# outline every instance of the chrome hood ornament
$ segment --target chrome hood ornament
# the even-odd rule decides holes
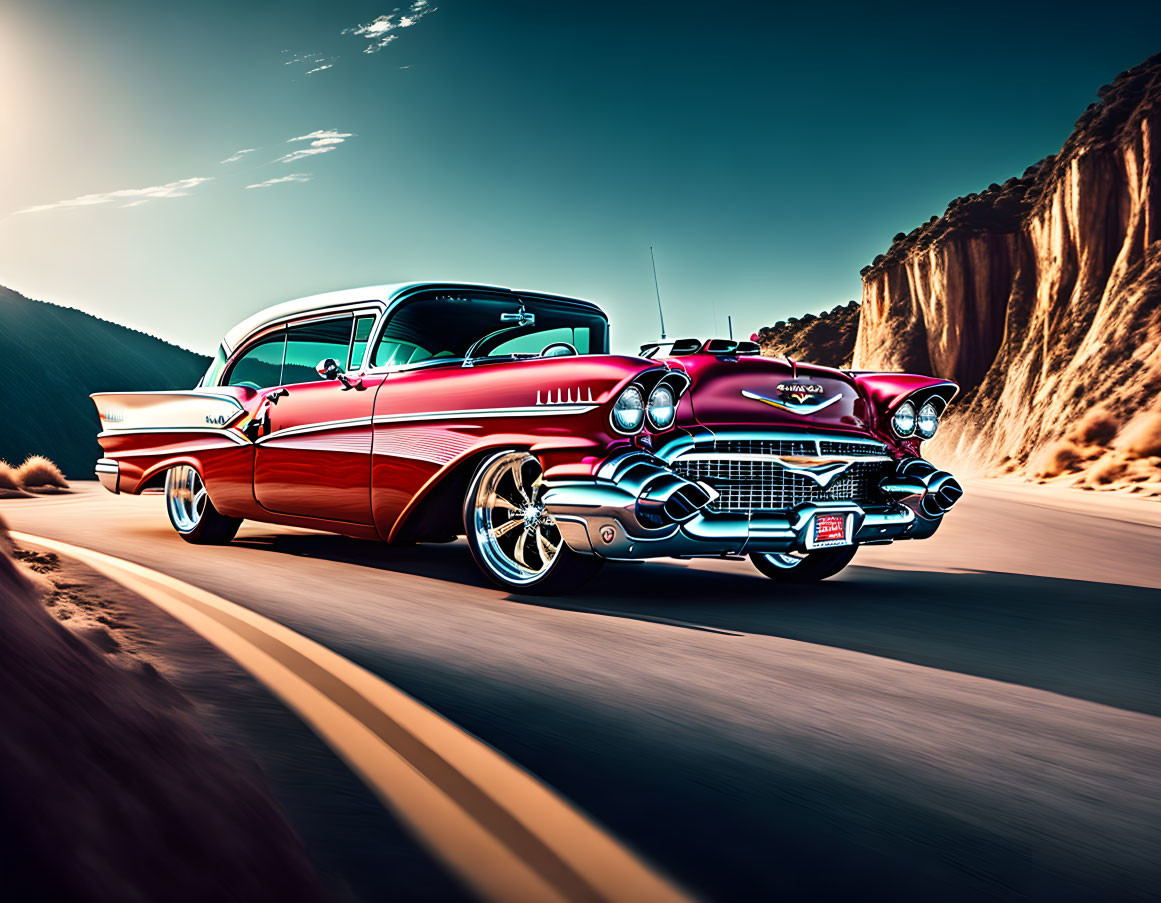
[[[795,398],[802,399],[815,397],[823,391],[821,386],[809,386],[799,387],[795,386],[793,391],[783,391],[783,400],[773,399],[748,390],[742,390],[741,394],[746,398],[758,401],[799,416],[814,414],[830,406],[842,398],[841,392],[837,393],[829,398],[817,401],[791,400]],[[809,390],[818,389],[818,394]],[[783,383],[778,389],[783,389]]]

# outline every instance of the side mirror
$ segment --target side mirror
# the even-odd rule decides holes
[[[345,389],[355,388],[346,376],[342,367],[333,359],[330,358],[320,361],[316,367],[316,371],[321,378],[325,380],[336,380],[340,381]],[[358,388],[362,388],[361,382]]]
[[[320,377],[327,380],[336,379],[344,373],[343,369],[336,360],[329,358],[319,362],[316,367],[316,371]]]

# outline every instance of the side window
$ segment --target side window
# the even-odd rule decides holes
[[[324,359],[331,358],[340,363],[347,361],[352,332],[352,317],[348,315],[340,318],[317,321],[288,328],[285,358],[282,376],[282,385],[288,385],[321,380],[315,368]]]
[[[373,316],[361,316],[356,318],[355,323],[350,358],[345,369],[356,370],[361,366],[366,348],[375,319]]]
[[[256,389],[262,389],[280,385],[284,354],[285,333],[280,330],[263,338],[249,348],[234,362],[223,385],[244,386]]]

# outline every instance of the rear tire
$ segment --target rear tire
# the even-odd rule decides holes
[[[213,506],[200,475],[196,469],[187,465],[180,465],[167,471],[165,484],[166,506],[170,521],[176,531],[185,541],[195,544],[227,544],[234,538],[243,520],[223,515]]]
[[[835,575],[849,564],[858,549],[855,545],[803,553],[754,553],[749,556],[751,561],[761,573],[778,583],[795,584],[816,582]]]
[[[467,541],[475,562],[491,582],[503,589],[518,593],[558,594],[574,590],[593,577],[604,561],[596,556],[578,554],[565,544],[552,518],[543,508],[542,469],[538,460],[526,452],[512,450],[492,455],[482,463],[471,480],[465,497],[463,515]]]

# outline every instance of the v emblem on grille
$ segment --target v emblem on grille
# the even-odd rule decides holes
[[[782,467],[790,472],[808,477],[824,488],[828,487],[834,480],[848,469],[853,462],[849,460],[782,456],[773,459]]]

